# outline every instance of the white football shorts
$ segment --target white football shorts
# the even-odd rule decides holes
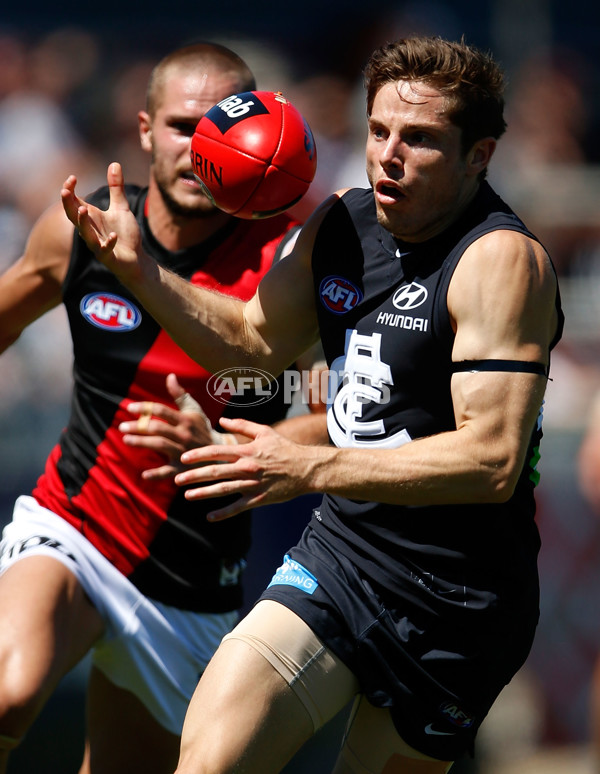
[[[93,546],[75,529],[63,519],[41,506],[30,496],[20,496],[16,502],[12,521],[4,527],[0,544],[0,574],[15,562],[35,554],[43,554],[63,563],[76,577],[105,622],[105,633],[92,650],[92,662],[110,681],[136,695],[161,725],[174,734],[180,735],[187,708],[200,676],[223,637],[238,621],[238,613],[234,611],[220,614],[201,613],[181,610],[147,598]]]

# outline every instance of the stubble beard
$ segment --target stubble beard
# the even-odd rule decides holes
[[[403,238],[400,234],[396,233],[398,230],[394,223],[393,219],[381,208],[377,205],[376,212],[377,220],[380,226],[384,229],[390,233],[396,238]]]
[[[214,216],[216,209],[214,205],[203,195],[195,205],[186,205],[175,199],[170,193],[167,187],[158,179],[156,179],[157,188],[166,207],[170,214],[176,218],[188,220],[205,219]]]
[[[183,204],[172,196],[166,182],[167,176],[162,174],[162,168],[161,164],[157,162],[157,154],[153,146],[151,157],[151,173],[160,195],[167,210],[174,218],[186,220],[205,219],[214,215],[217,209],[207,197],[203,195],[199,195],[197,202],[192,205]]]

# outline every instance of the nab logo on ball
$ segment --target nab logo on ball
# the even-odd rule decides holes
[[[133,303],[117,295],[106,293],[97,292],[86,295],[80,303],[80,311],[86,320],[96,327],[113,332],[130,331],[138,327],[142,319],[141,312]]]
[[[263,103],[251,91],[226,98],[208,111],[205,117],[214,123],[223,135],[235,125],[244,120],[253,116],[269,114],[269,112]]]
[[[328,276],[321,281],[319,289],[320,298],[324,306],[330,311],[336,314],[344,314],[352,310],[362,299],[362,293],[353,283],[342,277],[332,276]]]
[[[313,134],[303,116],[280,92],[253,91],[231,95],[212,107],[199,121],[191,140],[190,155],[193,173],[204,192],[218,208],[237,217],[250,219],[267,218],[285,211],[298,202],[307,191],[316,173],[317,155]]]

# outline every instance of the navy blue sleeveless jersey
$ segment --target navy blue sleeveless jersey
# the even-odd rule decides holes
[[[389,707],[399,733],[411,745],[431,756],[451,761],[472,747],[476,731],[497,695],[524,662],[531,647],[539,614],[537,558],[541,541],[536,525],[534,492],[542,431],[540,414],[516,490],[508,502],[500,504],[460,504],[412,507],[357,500],[326,494],[296,546],[292,547],[261,598],[277,600],[297,613],[357,677],[361,690],[375,706]],[[482,235],[497,229],[510,229],[535,238],[486,183],[460,219],[441,234],[421,244],[402,243],[378,225],[372,189],[350,189],[326,214],[315,239],[312,267],[321,336],[329,368],[339,374],[337,387],[329,392],[328,423],[331,440],[336,446],[369,449],[395,448],[412,440],[455,429],[450,387],[454,336],[447,307],[447,290],[454,271],[466,248]],[[562,316],[558,292],[556,302],[560,323],[552,347],[561,336]]]
[[[164,464],[164,456],[148,450],[124,446],[118,425],[133,416],[125,409],[131,401],[157,401],[176,407],[165,386],[166,374],[175,372],[180,382],[201,405],[214,426],[223,413],[269,424],[286,416],[280,389],[273,400],[259,404],[251,394],[236,397],[234,408],[206,389],[210,374],[186,355],[164,332],[130,292],[90,252],[76,233],[63,293],[72,337],[74,390],[69,421],[50,457],[33,493],[39,502],[74,526],[147,596],[182,609],[209,612],[223,612],[239,608],[242,602],[242,572],[250,542],[250,514],[210,525],[204,515],[221,501],[190,503],[172,480],[147,482],[141,480],[141,471]],[[147,190],[127,185],[127,198],[141,228],[144,249],[164,266],[196,284],[247,300],[272,264],[287,234],[298,226],[287,214],[259,222],[234,219],[205,243],[176,252],[168,252],[152,237],[144,213]],[[108,205],[108,188],[102,188],[88,199],[104,210]]]
[[[466,248],[484,234],[497,229],[511,229],[535,238],[485,182],[476,198],[460,220],[437,237],[420,244],[401,243],[378,224],[371,189],[352,189],[333,207],[320,228],[313,254],[313,270],[321,337],[330,369],[344,374],[328,414],[328,427],[333,444],[371,449],[396,447],[413,439],[455,429],[450,387],[452,369],[451,354],[454,338],[446,302],[447,291],[454,270]],[[493,604],[498,590],[529,578],[535,584],[539,538],[534,520],[535,506],[533,490],[538,478],[535,468],[542,431],[540,420],[532,436],[527,461],[512,499],[503,504],[403,507],[325,495],[313,528],[325,533],[328,542],[387,588],[431,582],[452,586],[455,598],[477,599],[480,604]]]

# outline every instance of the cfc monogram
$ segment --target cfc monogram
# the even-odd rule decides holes
[[[396,448],[411,440],[409,433],[404,429],[388,435],[383,419],[366,420],[363,416],[363,410],[369,404],[385,404],[389,402],[390,388],[393,382],[390,366],[381,359],[381,334],[361,335],[355,330],[347,330],[346,335],[345,355],[335,360],[331,368],[333,379],[337,380],[331,391],[335,396],[327,414],[327,426],[333,442],[339,447],[365,447]]]

